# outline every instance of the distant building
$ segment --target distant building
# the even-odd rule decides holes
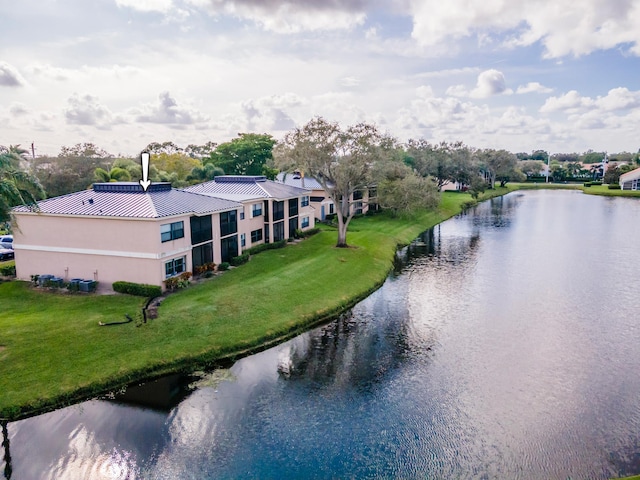
[[[622,190],[640,190],[640,168],[636,169],[621,175],[619,179],[619,184]]]

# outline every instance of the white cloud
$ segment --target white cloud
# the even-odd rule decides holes
[[[538,93],[552,93],[553,89],[544,86],[538,82],[530,82],[525,85],[519,86],[516,91],[517,94]]]
[[[24,104],[19,102],[14,102],[9,106],[9,111],[12,115],[13,116],[18,117],[26,115],[30,113],[30,109]]]
[[[367,1],[338,2],[333,0],[209,0],[209,10],[214,14],[223,13],[251,21],[270,31],[287,34],[305,31],[336,30],[349,29],[363,24],[366,18],[365,9]],[[193,5],[203,6],[203,2],[199,0],[190,0]]]
[[[15,67],[6,62],[0,62],[0,86],[15,87],[20,87],[26,85],[26,81],[25,80]]]
[[[610,90],[606,96],[597,98],[595,102],[597,107],[605,111],[617,111],[633,109],[640,107],[640,91],[631,91],[624,87],[620,87]]]
[[[546,57],[554,58],[570,55],[585,55],[597,50],[609,49],[619,45],[631,45],[630,50],[636,55],[640,55],[640,30],[637,26],[640,18],[640,2],[629,0],[608,1],[596,0],[584,0],[578,5],[572,0],[487,0],[480,2],[470,2],[466,0],[449,0],[445,2],[426,2],[422,0],[410,0],[410,10],[413,16],[413,38],[422,45],[428,46],[440,44],[448,39],[475,36],[480,40],[488,34],[503,33],[510,37],[504,44],[513,46],[530,45],[539,41],[546,47]]]
[[[208,118],[193,107],[187,106],[180,106],[175,99],[171,96],[169,92],[163,92],[159,95],[157,104],[146,104],[139,108],[133,109],[130,113],[134,115],[136,122],[147,123],[168,124],[177,127],[196,124],[208,121]]]
[[[67,100],[68,106],[64,111],[65,119],[68,124],[78,125],[93,126],[103,129],[107,129],[111,128],[112,124],[121,122],[121,119],[117,119],[108,108],[100,103],[98,98],[89,94],[83,95],[75,94]]]
[[[460,98],[468,97],[481,99],[496,95],[505,94],[507,95],[513,93],[512,90],[507,88],[505,78],[503,73],[495,69],[491,69],[482,72],[478,75],[477,80],[476,87],[470,91],[463,85],[458,85],[450,86],[445,93],[449,96],[458,97]]]
[[[172,0],[116,0],[116,4],[120,7],[124,7],[131,8],[143,12],[154,12],[167,13],[171,9],[172,5]]]
[[[246,121],[248,129],[252,131],[286,131],[292,129],[296,124],[288,112],[289,111],[306,103],[301,97],[293,93],[287,93],[282,95],[274,95],[245,101],[241,104],[241,108]]]
[[[540,113],[550,113],[560,111],[574,112],[576,111],[588,109],[593,107],[594,103],[592,99],[588,97],[582,97],[576,90],[572,90],[559,97],[554,96],[548,98],[540,109]]]

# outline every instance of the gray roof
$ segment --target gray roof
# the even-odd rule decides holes
[[[73,193],[45,200],[38,202],[38,209],[41,213],[67,215],[132,218],[159,218],[185,214],[193,214],[200,215],[240,208],[241,204],[229,200],[202,195],[172,188],[169,183],[152,183],[146,193],[139,184],[131,182],[116,182],[112,183],[93,184],[93,189]],[[29,212],[34,210],[27,206],[15,207],[14,212]]]
[[[311,177],[303,177],[296,173],[290,173],[282,172],[277,175],[276,180],[281,183],[291,186],[302,188],[317,190],[323,190],[324,188],[315,178]]]
[[[213,181],[206,182],[185,188],[185,191],[207,195],[239,201],[268,198],[273,198],[278,200],[292,198],[311,194],[310,190],[287,185],[269,180],[262,176],[235,176],[229,175],[216,177]]]

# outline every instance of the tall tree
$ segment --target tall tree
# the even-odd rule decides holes
[[[508,181],[515,180],[522,180],[527,178],[517,167],[518,160],[516,156],[510,152],[503,150],[485,149],[477,152],[477,157],[482,169],[487,175],[491,188],[495,188],[495,182],[500,180],[500,186],[504,187]]]
[[[15,166],[15,157],[8,147],[0,147],[0,222],[7,222],[10,218],[10,211],[11,207],[24,204],[29,205],[34,205],[38,199],[45,198],[45,192],[37,178],[26,172],[21,170]]]
[[[69,147],[63,146],[58,157],[39,157],[34,160],[34,173],[50,197],[57,196],[85,189],[93,183],[96,168],[108,169],[113,160],[113,155],[90,143],[84,143]]]
[[[233,139],[229,142],[218,145],[208,160],[204,159],[203,163],[211,163],[215,166],[221,168],[226,174],[233,175],[266,175],[272,179],[277,173],[270,170],[268,165],[272,159],[272,152],[276,141],[270,134],[240,133],[238,137]]]
[[[185,149],[184,153],[191,157],[197,159],[202,160],[210,156],[215,150],[217,146],[217,143],[210,141],[202,145],[189,144]]]
[[[171,141],[161,143],[157,142],[152,142],[145,147],[144,152],[148,152],[152,155],[166,154],[170,155],[178,153],[181,153],[185,150]]]
[[[388,162],[378,162],[374,174],[377,190],[377,202],[382,208],[390,210],[395,215],[408,214],[422,208],[431,209],[438,205],[440,198],[436,184],[432,178],[426,178],[419,175],[412,169],[401,161],[390,161]]]
[[[337,123],[327,121],[321,117],[316,117],[303,126],[295,129],[287,134],[274,150],[275,164],[283,170],[299,169],[306,175],[317,179],[336,207],[336,217],[338,221],[338,247],[347,247],[347,230],[354,213],[350,203],[354,192],[367,189],[372,179],[372,168],[377,162],[395,155],[395,140],[379,132],[374,125],[362,123],[342,129]]]

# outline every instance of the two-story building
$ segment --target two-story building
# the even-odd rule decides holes
[[[291,186],[269,180],[264,176],[243,176],[227,175],[216,177],[211,181],[187,187],[184,191],[240,202],[243,206],[240,216],[240,249],[243,250],[262,243],[270,243],[293,237],[296,230],[307,230],[313,228],[315,224],[314,210],[310,202],[311,189]]]
[[[240,229],[238,222],[244,208],[241,203],[171,188],[170,183],[152,183],[145,192],[139,184],[130,182],[94,184],[91,189],[41,201],[34,208],[23,206],[14,209],[14,239],[17,279],[29,280],[32,275],[51,274],[67,280],[74,278],[95,280],[108,285],[120,280],[164,286],[163,280],[210,262],[219,263],[237,255]]]
[[[281,172],[276,176],[276,181],[289,186],[311,190],[310,198],[310,202],[315,211],[315,218],[320,221],[324,221],[327,215],[331,215],[335,213],[335,206],[333,201],[319,181],[312,177],[306,177],[299,172],[288,173],[286,172]],[[366,213],[370,210],[377,210],[378,206],[375,201],[376,191],[375,187],[372,187],[354,192],[349,200],[351,211],[355,214],[362,214]]]

